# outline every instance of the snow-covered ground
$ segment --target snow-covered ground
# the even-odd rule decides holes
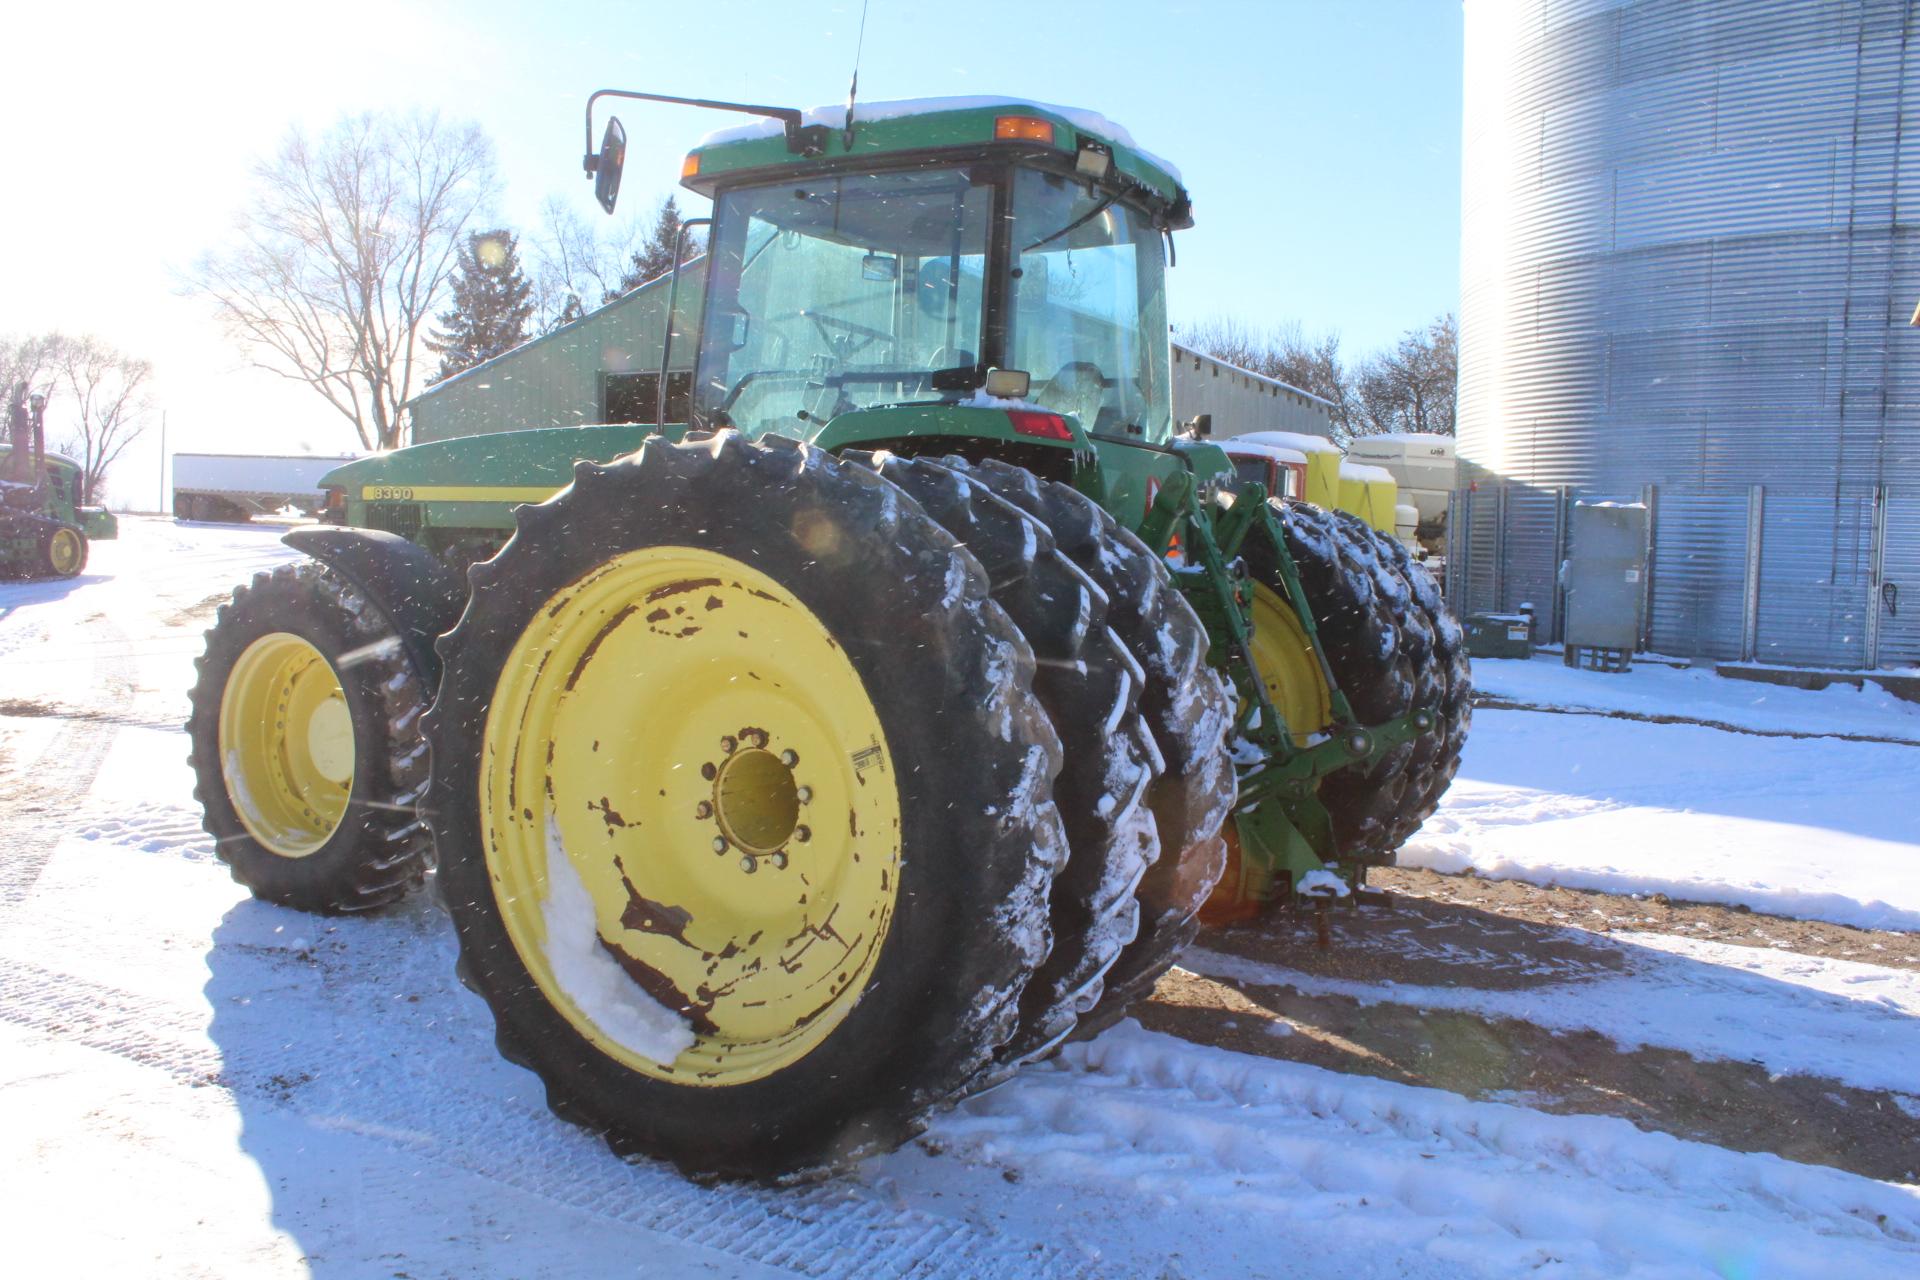
[[[1457,1276],[1902,1276],[1920,1273],[1920,1191],[1645,1131],[1617,1118],[1556,1114],[1213,1048],[1125,1025],[944,1116],[922,1141],[826,1185],[790,1191],[693,1186],[658,1165],[623,1162],[546,1111],[537,1081],[494,1054],[486,1010],[453,979],[450,929],[425,898],[372,918],[328,922],[252,901],[229,880],[197,825],[179,720],[211,600],[253,571],[289,557],[273,533],[131,519],[77,583],[0,585],[0,1253],[13,1274],[204,1276]],[[1695,727],[1498,710],[1478,714],[1462,782],[1419,840],[1420,857],[1553,880],[1579,878],[1883,923],[1920,920],[1912,747],[1749,736]],[[1576,987],[1469,993],[1259,971],[1251,982],[1336,984],[1342,994],[1519,1019],[1886,1090],[1892,1107],[1911,1092],[1920,1000],[1913,975],[1867,965],[1635,934],[1614,942],[1632,961]],[[1210,950],[1192,957],[1200,972],[1242,962]]]
[[[1442,808],[1402,851],[1401,864],[1617,892],[1651,892],[1869,928],[1920,930],[1920,745],[1736,733],[1692,724],[1654,724],[1594,715],[1559,715],[1484,708],[1477,712],[1462,771]],[[1551,662],[1476,663],[1476,675],[1498,690],[1522,686],[1540,671],[1553,673],[1538,683],[1603,706],[1634,700],[1642,678],[1675,691],[1660,697],[1663,714],[1715,718],[1745,698],[1780,703],[1766,718],[1799,731],[1828,732],[1832,707],[1852,698],[1883,737],[1898,729],[1920,738],[1920,707],[1840,689],[1811,693],[1650,667],[1622,675],[1567,671]],[[1708,682],[1698,699],[1680,696],[1700,681]]]
[[[1890,738],[1920,743],[1920,705],[1904,701],[1869,682],[1859,690],[1839,684],[1817,691],[1718,676],[1711,668],[1678,668],[1650,662],[1637,663],[1626,673],[1603,673],[1566,667],[1557,655],[1541,655],[1531,660],[1480,660],[1473,665],[1476,690],[1483,695],[1537,707],[1624,712],[1640,716],[1675,717],[1766,733]]]

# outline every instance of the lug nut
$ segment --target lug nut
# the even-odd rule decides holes
[[[718,854],[723,854],[729,849],[729,841],[724,837],[716,837],[712,842],[714,851]]]
[[[797,788],[796,793],[796,797],[799,803],[805,804],[810,802],[812,798],[812,792],[809,786],[802,785]]]
[[[703,778],[710,781],[716,777],[717,773],[717,768],[712,762],[702,764],[700,771]]]
[[[723,736],[720,740],[720,745],[723,752],[730,755],[736,751],[738,744],[735,738],[730,736]]]
[[[783,751],[780,756],[781,762],[790,769],[797,765],[798,759],[797,755],[793,750],[789,749]]]
[[[804,843],[810,840],[811,833],[809,828],[804,825],[796,826],[792,837],[798,842]]]
[[[695,813],[697,818],[702,820],[710,818],[713,812],[713,807],[711,803],[707,801],[701,801],[696,806]]]
[[[783,851],[778,851],[771,855],[771,862],[774,868],[783,870],[788,866],[788,855]]]
[[[753,746],[760,749],[766,749],[769,739],[767,732],[761,729],[754,729],[745,732],[742,736]]]
[[[740,865],[741,869],[744,873],[751,874],[757,871],[757,862],[751,855],[743,855],[740,861]]]

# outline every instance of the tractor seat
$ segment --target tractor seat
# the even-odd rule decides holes
[[[1035,402],[1043,408],[1076,417],[1084,429],[1096,429],[1107,395],[1107,380],[1096,365],[1086,361],[1075,361],[1065,365],[1036,393]]]

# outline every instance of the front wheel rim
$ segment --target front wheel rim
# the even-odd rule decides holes
[[[252,641],[233,665],[222,691],[219,719],[219,748],[222,773],[228,797],[243,826],[261,847],[281,857],[302,858],[322,848],[340,827],[349,806],[355,762],[351,714],[339,676],[318,648],[301,636],[276,631]]]
[[[63,577],[77,572],[80,566],[82,545],[79,535],[68,529],[62,528],[54,531],[50,544],[49,557],[53,570]]]
[[[645,1076],[687,1084],[723,1087],[766,1078],[814,1052],[853,1011],[873,974],[894,913],[900,869],[900,807],[885,733],[863,681],[825,623],[787,587],[739,560],[702,549],[666,546],[623,553],[556,594],[536,611],[502,666],[484,730],[480,781],[484,852],[500,916],[520,961],[557,1013],[605,1054]]]
[[[1319,663],[1295,611],[1283,595],[1258,582],[1253,587],[1252,616],[1254,628],[1251,646],[1258,674],[1276,711],[1281,715],[1296,746],[1307,746],[1331,721],[1331,697]]]

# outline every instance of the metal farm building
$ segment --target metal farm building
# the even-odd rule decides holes
[[[415,443],[509,430],[611,423],[657,423],[659,375],[671,276],[646,283],[573,322],[438,383],[409,402]],[[667,421],[685,422],[704,280],[700,270],[683,267],[674,304],[675,328],[668,382]]]
[[[1907,326],[1920,294],[1920,38],[1911,0],[1471,0],[1467,3],[1459,427],[1462,491],[1455,496],[1449,587],[1461,612],[1535,603],[1550,637],[1558,631],[1554,570],[1567,553],[1568,504],[1578,497],[1642,500],[1652,509],[1641,640],[1647,650],[1699,658],[1856,668],[1920,665],[1920,331]]]

